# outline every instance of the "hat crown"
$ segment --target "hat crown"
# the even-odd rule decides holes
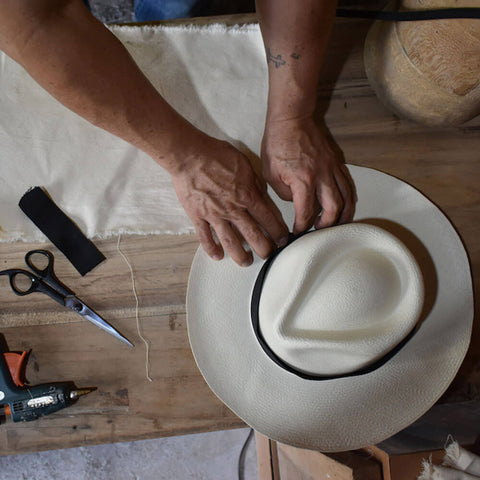
[[[402,281],[399,271],[389,258],[371,248],[357,248],[340,254],[321,265],[323,258],[314,259],[315,265],[308,266],[309,274],[302,278],[296,290],[297,296],[286,309],[291,321],[291,328],[308,331],[319,330],[341,331],[369,327],[382,322],[401,300],[401,289]],[[352,316],[352,306],[356,307]]]
[[[259,304],[259,326],[262,335],[271,350],[283,361],[301,372],[314,375],[338,375],[350,373],[368,366],[389,352],[408,335],[418,320],[423,303],[423,284],[420,270],[413,256],[399,240],[379,227],[363,224],[351,224],[310,233],[298,239],[281,252],[271,265],[265,279]]]

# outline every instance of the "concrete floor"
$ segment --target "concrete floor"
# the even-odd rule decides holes
[[[173,480],[233,480],[238,478],[238,462],[242,448],[250,429],[237,429],[233,430],[158,439],[85,447],[28,454],[0,457],[0,480]],[[133,0],[90,0],[92,14],[105,23],[127,23],[133,21]],[[257,478],[255,441],[253,437],[246,451],[243,480],[253,480]],[[248,0],[235,0],[227,4],[222,12],[222,1],[215,0],[211,3],[216,7],[210,14],[233,13],[232,8],[238,7],[238,12],[251,11],[249,6],[252,2]]]
[[[245,428],[232,430],[140,441],[85,447],[28,454],[0,457],[0,480],[195,480],[234,480],[238,478],[238,463],[241,450],[250,430]],[[244,463],[244,480],[254,480],[258,478],[256,462],[255,441],[253,437],[247,448]]]

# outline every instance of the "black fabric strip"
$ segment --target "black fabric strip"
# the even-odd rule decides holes
[[[44,190],[40,187],[34,187],[24,194],[19,203],[20,208],[48,238],[68,259],[82,276],[84,275],[105,259],[105,257],[97,248],[83,233],[71,219],[58,207]]]
[[[344,9],[340,8],[336,10],[336,17],[370,19],[386,21],[419,21],[445,19],[480,19],[480,8],[475,8],[450,8],[430,10],[400,11],[385,11],[354,9]]]
[[[303,379],[317,381],[344,378],[367,374],[377,369],[383,365],[396,355],[413,336],[417,329],[416,327],[396,346],[383,357],[371,364],[363,368],[351,373],[336,375],[315,375],[306,373],[296,369],[285,362],[272,351],[265,340],[261,332],[259,324],[259,304],[265,278],[270,267],[279,254],[293,242],[302,236],[310,232],[306,232],[296,236],[291,233],[289,243],[284,247],[280,248],[264,262],[255,282],[251,298],[251,307],[250,311],[253,330],[260,345],[266,354],[272,361],[285,370]]]

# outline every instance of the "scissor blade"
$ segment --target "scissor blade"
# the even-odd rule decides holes
[[[71,297],[65,298],[65,306],[69,308],[77,313],[97,326],[133,348],[134,346],[132,343],[112,326],[84,303],[76,297]]]

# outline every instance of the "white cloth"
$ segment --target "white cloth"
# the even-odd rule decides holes
[[[475,480],[480,479],[480,457],[470,452],[463,448],[456,442],[452,442],[446,449],[442,466],[434,465],[429,462],[425,461],[423,465],[423,470],[418,480]]]
[[[116,137],[92,125],[63,106],[45,91],[16,63],[4,54],[0,52],[0,241],[33,241],[45,238],[17,206],[22,195],[31,186],[44,186],[57,204],[70,216],[89,237],[103,237],[122,233],[187,233],[193,231],[193,227],[176,196],[168,174],[144,153]],[[258,155],[266,112],[267,70],[263,45],[258,25],[227,27],[223,25],[212,25],[204,27],[136,27],[122,26],[110,27],[114,34],[122,41],[142,70],[168,102],[184,116],[208,134],[230,141],[245,152],[248,148]]]

